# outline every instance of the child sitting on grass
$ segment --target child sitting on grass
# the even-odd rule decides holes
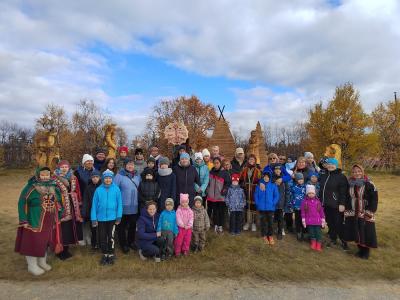
[[[267,172],[263,172],[263,177],[258,185],[257,185],[254,198],[256,207],[259,212],[260,220],[261,234],[266,244],[273,245],[275,244],[272,234],[273,234],[273,216],[278,202],[280,197],[278,189],[276,185],[271,182],[271,174]],[[260,187],[261,182],[265,187],[264,192]]]
[[[307,229],[310,239],[310,246],[312,250],[322,251],[321,242],[322,238],[321,229],[325,227],[325,218],[324,211],[319,199],[316,196],[316,191],[315,186],[311,185],[306,185],[306,196],[304,200],[301,205],[301,214],[303,227]]]
[[[157,237],[164,237],[166,241],[166,253],[161,253],[161,261],[172,256],[174,252],[174,239],[178,234],[178,228],[176,220],[176,213],[174,210],[174,200],[171,198],[167,198],[165,202],[165,208],[162,212],[159,219],[157,229]]]
[[[103,256],[100,262],[101,265],[114,264],[114,238],[115,226],[120,223],[122,216],[122,198],[120,188],[113,183],[113,172],[107,169],[102,176],[102,182],[101,186],[97,188],[94,194],[91,212],[91,216],[92,226],[98,228],[99,242]]]
[[[178,226],[178,234],[175,240],[175,254],[178,258],[182,252],[186,257],[189,253],[189,249],[191,240],[193,223],[194,219],[194,215],[193,212],[189,206],[189,195],[180,193],[180,205],[176,212],[176,218]]]
[[[243,215],[243,211],[246,204],[246,200],[244,190],[239,186],[240,174],[234,174],[231,176],[232,184],[229,188],[226,196],[225,201],[229,210],[230,216],[230,222],[229,230],[232,235],[239,235],[241,231],[242,225]]]
[[[192,248],[194,252],[200,252],[204,249],[206,242],[206,233],[210,227],[210,222],[209,217],[206,210],[203,205],[203,200],[201,196],[196,196],[194,199],[194,207],[192,208],[194,216],[193,226],[192,239]]]

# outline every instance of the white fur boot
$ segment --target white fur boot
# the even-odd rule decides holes
[[[41,268],[46,271],[50,271],[52,268],[49,264],[48,265],[46,261],[47,257],[47,252],[44,257],[38,257],[38,266]]]
[[[38,266],[38,258],[36,257],[30,256],[26,256],[26,260],[28,265],[28,273],[29,271],[32,275],[37,276],[41,275],[45,273],[45,271]]]

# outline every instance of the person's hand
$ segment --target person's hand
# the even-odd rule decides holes
[[[191,229],[190,228],[189,226],[185,226],[186,231],[187,229]]]
[[[161,232],[157,232],[157,237],[161,237]]]
[[[266,188],[264,183],[260,183],[260,187],[261,191],[265,191]]]
[[[302,219],[302,223],[304,228],[306,228],[306,223],[305,219]]]
[[[325,219],[320,220],[322,221],[321,227],[324,228],[325,228],[326,224],[326,223]]]
[[[339,212],[344,212],[345,210],[345,206],[343,205],[339,205]]]
[[[28,228],[29,223],[28,225],[28,223],[25,223],[23,224],[22,225],[23,228]]]
[[[98,226],[98,222],[96,221],[92,221],[92,227],[97,227]]]
[[[200,188],[198,188],[197,191],[198,193],[202,193],[202,189]]]
[[[115,225],[119,225],[120,224],[120,220],[116,220]]]

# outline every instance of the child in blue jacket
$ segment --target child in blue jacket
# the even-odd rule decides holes
[[[295,173],[295,184],[291,187],[292,199],[294,208],[295,218],[295,224],[297,236],[298,241],[302,241],[304,238],[305,229],[302,224],[301,211],[301,205],[306,195],[306,187],[304,183],[304,177],[302,173]]]
[[[277,186],[271,182],[271,174],[267,172],[263,172],[263,177],[260,181],[256,188],[254,198],[256,207],[259,213],[260,218],[261,234],[266,244],[273,245],[275,243],[272,235],[273,231],[272,224],[273,226],[273,216],[278,202],[280,198],[279,192]],[[263,191],[260,186],[260,185],[262,182],[265,187]]]
[[[100,262],[101,265],[114,264],[114,238],[115,226],[120,223],[122,216],[122,198],[120,190],[113,182],[114,172],[107,170],[102,173],[102,184],[97,188],[93,197],[91,212],[92,227],[98,227],[99,240],[100,246],[103,256]]]
[[[168,197],[165,202],[165,208],[162,212],[159,219],[157,229],[157,237],[161,237],[165,238],[166,242],[166,253],[161,253],[161,260],[163,260],[167,257],[170,258],[174,253],[174,239],[178,234],[179,230],[178,229],[176,218],[176,213],[174,209],[174,199]]]

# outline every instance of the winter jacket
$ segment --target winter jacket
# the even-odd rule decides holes
[[[266,183],[262,178],[259,183],[263,183],[266,187],[264,192],[260,189],[260,185],[257,185],[255,192],[254,199],[256,207],[258,211],[275,211],[277,203],[278,203],[280,197],[279,192],[277,187],[274,183],[270,182]]]
[[[319,199],[321,199],[322,205],[333,208],[338,208],[339,205],[344,205],[349,196],[349,185],[346,177],[339,168],[331,172],[327,171],[326,173],[321,175],[320,180],[320,186]]]
[[[139,189],[139,204],[140,208],[143,208],[148,201],[153,201],[157,202],[158,199],[161,193],[160,190],[158,183],[153,180],[149,180],[145,179],[140,182]]]
[[[142,173],[147,166],[147,165],[146,161],[142,160],[138,161],[140,160],[135,160],[134,163],[135,167],[134,168],[136,173],[137,173],[140,177]]]
[[[305,184],[300,185],[298,184],[294,184],[291,188],[292,199],[293,203],[293,208],[296,210],[300,210],[301,206],[301,204],[303,201],[306,195],[306,188]]]
[[[139,199],[138,190],[140,183],[141,179],[137,174],[133,175],[124,169],[116,175],[114,179],[114,183],[120,188],[122,196],[123,214],[125,215],[138,214],[138,209]]]
[[[305,219],[306,225],[322,225],[322,219],[325,219],[324,210],[319,199],[315,197],[310,199],[307,195],[301,205],[301,215],[302,219]]]
[[[190,207],[184,208],[181,206],[179,206],[176,212],[176,219],[178,227],[179,227],[183,228],[187,226],[191,228],[193,227],[194,215],[192,210]]]
[[[82,166],[79,166],[77,170],[74,173],[74,175],[78,178],[81,194],[84,194],[86,188],[91,180],[91,176],[94,169],[90,170],[86,169]]]
[[[286,206],[288,201],[290,201],[290,197],[291,199],[289,184],[287,183],[283,183],[283,182],[279,185],[277,185],[278,190],[280,197],[280,198],[277,204],[276,209],[284,209]]]
[[[231,161],[232,169],[232,173],[235,174],[240,174],[244,167],[246,166],[247,160],[245,159],[242,164],[235,158],[234,157]]]
[[[210,226],[210,222],[209,217],[205,208],[202,206],[199,208],[198,208],[194,206],[192,210],[193,210],[194,217],[193,226],[193,231],[205,231],[209,230]]]
[[[191,208],[193,206],[194,198],[196,194],[195,189],[195,183],[200,185],[200,179],[198,174],[195,168],[191,165],[184,167],[179,164],[173,168],[173,171],[176,176],[176,194],[179,195],[182,193],[185,194],[189,194],[189,204]],[[179,204],[179,199],[174,199],[176,208]]]
[[[103,182],[96,190],[94,194],[92,205],[91,214],[91,221],[104,221],[121,220],[122,216],[122,199],[121,192],[118,186],[113,183],[107,187]]]
[[[290,181],[284,184],[288,185],[287,186],[287,193],[286,202],[284,208],[284,212],[287,213],[293,213],[294,211],[294,199],[291,192],[292,188],[294,185],[293,181]]]
[[[146,209],[142,209],[137,224],[137,234],[136,232],[137,240],[137,246],[141,249],[146,249],[148,246],[153,244],[153,242],[157,240],[157,228],[159,221],[159,216],[157,212],[153,217],[149,215]]]
[[[165,209],[165,201],[167,198],[171,198],[175,200],[177,198],[176,189],[176,175],[171,171],[173,170],[169,168],[167,169],[159,169],[157,180],[159,187],[161,191],[160,196],[158,199],[158,207],[160,211]]]
[[[261,178],[261,170],[257,167],[256,166],[252,167],[246,166],[242,171],[240,175],[240,184],[243,189],[244,189],[246,196],[247,201],[251,203],[254,203],[254,194],[256,187],[258,183]]]
[[[210,172],[210,179],[209,186],[207,192],[207,201],[214,202],[223,202],[225,198],[225,196],[231,183],[231,179],[228,173],[228,172],[221,168],[217,171],[214,167]]]
[[[195,187],[196,193],[199,187],[200,187],[202,192],[201,195],[202,197],[206,196],[206,190],[208,186],[209,182],[209,170],[207,166],[202,160],[200,164],[194,163],[194,167],[195,167],[197,172],[199,176],[200,181],[200,185],[196,184],[195,183]]]
[[[292,179],[290,175],[285,167],[286,166],[281,166],[282,181],[284,182],[288,182]],[[272,165],[268,165],[266,166],[265,166],[262,173],[268,173],[273,174],[274,172],[274,171],[271,166]]]
[[[119,169],[117,170],[121,170],[124,169],[125,163],[125,162],[129,160],[129,158],[127,157],[125,158],[118,158],[116,161],[116,167]]]
[[[173,210],[169,211],[167,210],[163,210],[158,221],[157,232],[165,231],[169,231],[173,232],[175,236],[178,234],[178,228],[176,218],[176,212]]]
[[[246,200],[244,191],[239,185],[233,186],[235,185],[231,185],[228,190],[227,194],[225,198],[225,201],[229,211],[243,211],[244,208],[246,204]]]
[[[101,185],[101,181],[99,179],[99,181],[96,185],[91,181],[87,187],[83,198],[82,215],[85,221],[90,221],[91,217],[91,211],[94,194],[97,188]]]

